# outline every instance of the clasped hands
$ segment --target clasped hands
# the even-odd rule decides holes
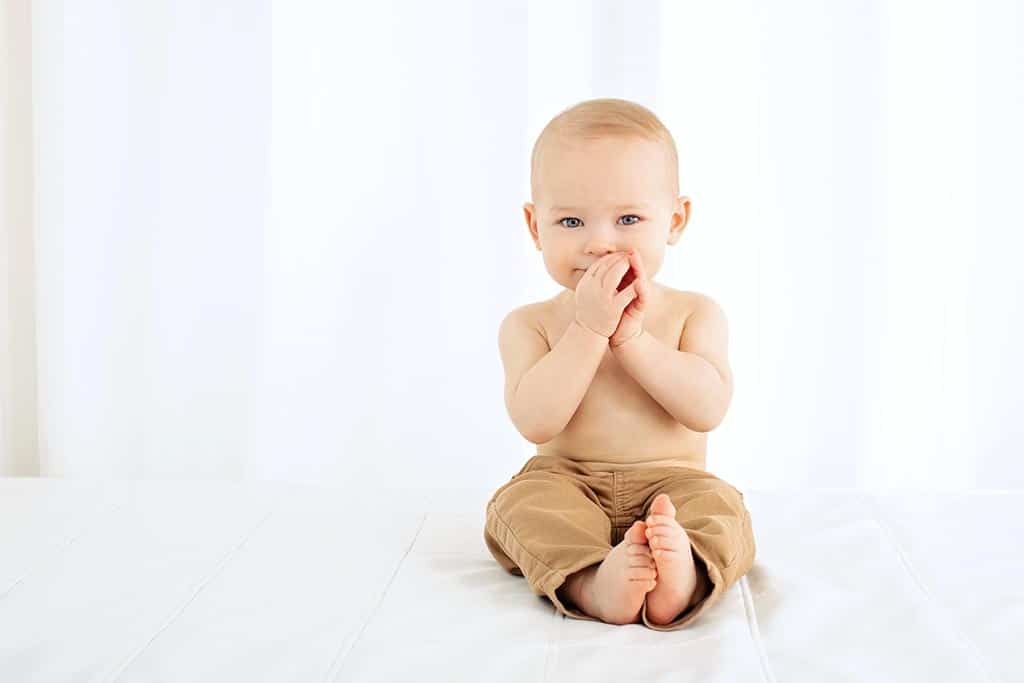
[[[650,293],[650,285],[638,253],[633,249],[608,254],[595,261],[584,273],[575,289],[576,307],[576,320],[585,327],[607,338],[611,347],[615,348],[642,334],[645,309]]]

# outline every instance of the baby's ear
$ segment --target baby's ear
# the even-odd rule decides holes
[[[535,208],[534,204],[528,202],[523,205],[524,217],[530,233],[531,237],[539,250],[539,235],[536,227]]]
[[[535,211],[535,207],[533,203],[528,202],[523,205],[524,216],[528,226],[532,228],[533,220],[533,216]]]

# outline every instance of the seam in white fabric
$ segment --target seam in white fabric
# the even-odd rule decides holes
[[[232,558],[281,506],[279,497],[277,502],[243,538],[243,539],[224,555],[213,571],[197,585],[188,599],[166,619],[165,623],[159,628],[119,666],[110,673],[106,680],[112,682],[116,680],[136,658],[144,652],[189,606],[203,589],[207,585],[222,572]]]
[[[961,641],[973,658],[976,665],[984,674],[987,681],[999,681],[999,677],[994,675],[983,656],[974,644],[958,626],[956,620],[949,615],[949,611],[936,600],[921,579],[903,550],[895,534],[888,523],[884,521],[880,506],[874,496],[867,495],[862,497],[871,506],[875,520],[888,538],[908,574],[936,612],[947,617],[946,621],[950,629]]]
[[[64,536],[64,542],[55,550],[51,550],[49,554],[30,568],[10,585],[0,593],[0,600],[4,599],[29,577],[45,566],[58,555],[64,552],[79,539],[88,533],[92,528],[92,524],[98,518],[109,512],[122,507],[123,503],[116,503],[108,504],[104,502],[95,508],[99,510],[90,520],[89,524],[82,527],[74,536]]]
[[[349,654],[354,650],[356,645],[363,635],[366,629],[377,613],[407,557],[414,546],[421,532],[430,513],[423,513],[420,524],[415,533],[405,552],[396,564],[395,568],[387,584],[381,592],[379,598],[360,628],[358,632],[346,649],[343,644],[332,660],[325,679],[329,683],[335,679],[343,670]]]
[[[545,653],[545,660],[542,675],[542,683],[548,683],[548,681],[556,680],[552,675],[555,661],[557,661],[560,647],[563,626],[566,620],[564,615],[555,610],[553,616],[554,620],[554,636],[548,638],[548,646]]]
[[[754,604],[746,575],[744,575],[739,582],[742,597],[746,614],[747,621],[759,658],[763,679],[769,683],[778,683],[769,663],[760,634]]]

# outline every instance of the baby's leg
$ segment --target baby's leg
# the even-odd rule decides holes
[[[645,534],[645,522],[637,521],[627,532],[621,542],[611,550],[602,562],[585,568],[569,576],[558,592],[584,612],[612,624],[637,623],[641,621],[641,612],[646,594],[656,587],[657,572]]]
[[[608,514],[595,500],[597,496],[578,479],[561,472],[531,470],[518,475],[495,494],[487,506],[486,538],[492,554],[507,568],[518,567],[536,594],[548,596],[559,612],[573,618],[606,621],[610,623],[631,623],[641,607],[646,590],[653,588],[654,570],[642,524],[628,531],[622,543],[614,547],[610,545],[611,524]]]
[[[647,517],[648,526],[647,535],[660,575],[658,586],[648,594],[646,604],[647,617],[653,624],[664,625],[673,621],[689,607],[698,587],[698,575],[689,538],[685,530],[675,518],[677,513],[668,495],[663,493],[657,496],[651,507],[651,514]]]
[[[718,601],[753,565],[756,548],[750,515],[745,506],[742,492],[709,472],[693,472],[671,476],[658,484],[660,491],[653,497],[649,518],[651,550],[665,549],[654,558],[659,567],[659,586],[649,594],[641,617],[649,628],[660,630],[676,630],[685,627]],[[675,513],[667,517],[666,512]]]

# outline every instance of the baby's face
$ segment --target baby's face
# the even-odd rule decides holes
[[[526,220],[535,243],[542,252],[546,269],[555,280],[568,289],[573,289],[588,267],[606,254],[636,248],[650,280],[663,262],[665,245],[676,241],[689,216],[689,199],[675,196],[670,154],[656,142],[635,138],[609,138],[596,141],[546,140],[538,158],[534,179],[534,202],[524,205]]]

